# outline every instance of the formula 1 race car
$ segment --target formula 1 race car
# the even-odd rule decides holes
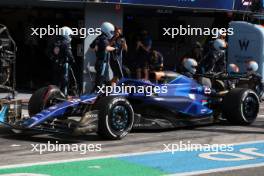
[[[28,107],[30,118],[13,118],[7,117],[0,119],[1,122],[15,131],[30,131],[35,130],[44,133],[64,133],[74,135],[81,135],[96,132],[103,137],[107,139],[120,139],[124,137],[133,129],[167,129],[188,126],[206,124],[214,122],[214,113],[220,111],[225,118],[232,124],[237,125],[248,125],[254,122],[258,116],[259,108],[259,97],[255,92],[247,88],[235,88],[228,91],[219,92],[199,84],[194,80],[176,73],[163,74],[156,75],[163,80],[164,84],[158,84],[147,81],[128,79],[121,79],[117,86],[123,87],[118,92],[111,89],[110,93],[101,91],[99,93],[84,95],[80,97],[67,99],[57,87],[53,86],[44,87],[36,91],[32,96],[29,102]],[[134,91],[122,91],[132,87]]]

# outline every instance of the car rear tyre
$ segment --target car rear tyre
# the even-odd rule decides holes
[[[104,97],[100,99],[96,106],[99,111],[98,118],[99,118],[98,127],[98,131],[97,133],[101,136],[106,139],[114,140],[118,140],[124,138],[131,130],[133,126],[134,120],[134,114],[133,109],[128,100],[122,97],[116,97],[110,96],[108,97]]]
[[[58,87],[51,85],[50,86],[44,87],[37,90],[31,97],[29,101],[28,110],[30,117],[31,117],[40,112],[44,109],[49,107],[53,105],[55,103],[51,101],[57,99],[65,99],[65,97]]]
[[[224,97],[223,102],[223,109],[222,107],[224,117],[232,124],[237,125],[249,125],[253,123],[256,119],[259,111],[259,99],[255,92],[249,89],[237,88],[230,90],[230,92]]]

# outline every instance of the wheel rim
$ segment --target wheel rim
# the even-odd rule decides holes
[[[127,108],[125,106],[117,105],[112,109],[110,125],[112,129],[116,132],[121,132],[126,131],[127,127],[128,129],[129,121],[129,112]]]
[[[247,96],[244,100],[243,103],[243,113],[247,120],[250,121],[254,120],[255,119],[258,112],[258,101],[255,97],[251,96]]]

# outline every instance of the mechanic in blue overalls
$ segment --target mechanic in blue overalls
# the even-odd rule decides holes
[[[212,45],[208,52],[199,63],[199,72],[203,74],[206,73],[214,73],[225,72],[226,68],[226,52],[227,44],[224,40],[220,39],[216,39],[216,40],[212,42]]]
[[[71,42],[73,33],[72,29],[66,26],[60,29],[60,31],[61,35],[56,36],[51,42],[48,51],[49,58],[51,59],[52,63],[53,80],[52,81],[53,84],[58,86],[59,87],[64,91],[68,85],[68,76],[65,76],[65,63],[72,65],[76,62],[75,61],[72,51]],[[67,95],[69,93],[67,92],[63,92]]]
[[[150,56],[149,67],[151,72],[156,71],[162,71],[164,68],[164,60],[163,55],[159,52],[155,50],[152,50],[150,54]]]
[[[137,42],[136,51],[136,71],[137,79],[140,79],[149,80],[149,64],[150,56],[152,48],[152,39],[149,34],[148,31],[145,30],[141,31],[141,32]],[[143,72],[143,76],[142,74]]]
[[[95,69],[96,71],[95,86],[93,90],[94,91],[98,90],[98,86],[101,86],[105,84],[110,80],[108,80],[109,74],[109,69],[110,65],[109,62],[110,56],[110,52],[114,51],[117,49],[111,46],[111,40],[114,36],[115,32],[115,26],[112,24],[108,22],[104,22],[101,26],[101,30],[102,34],[95,39],[90,46],[90,48],[94,50],[96,54],[96,58]]]

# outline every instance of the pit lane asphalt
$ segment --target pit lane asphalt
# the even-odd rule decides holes
[[[264,103],[261,106],[260,114],[256,122],[250,126],[233,126],[223,123],[192,128],[185,128],[172,130],[154,131],[135,131],[129,134],[125,139],[118,141],[105,141],[101,139],[95,134],[87,135],[89,136],[74,137],[59,135],[61,136],[47,135],[38,135],[32,136],[16,135],[4,128],[0,127],[0,166],[40,162],[46,162],[50,161],[92,157],[113,155],[118,154],[136,153],[143,152],[160,150],[164,150],[164,144],[173,144],[178,143],[181,141],[185,142],[190,141],[195,144],[230,144],[251,141],[255,141],[264,140]],[[57,142],[65,144],[102,144],[102,151],[98,152],[90,152],[84,155],[79,154],[79,152],[53,152],[45,153],[41,155],[36,152],[32,152],[33,148],[31,144],[47,144],[48,141],[55,143]],[[257,167],[259,168],[245,169],[207,174],[205,175],[215,175],[219,176],[232,175],[251,175],[253,176],[264,175],[264,167]]]

